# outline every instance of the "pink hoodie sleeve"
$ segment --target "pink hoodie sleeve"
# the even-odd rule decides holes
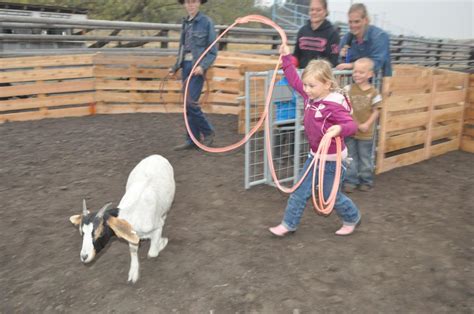
[[[291,87],[296,91],[306,100],[308,96],[307,95],[304,91],[303,88],[303,84],[291,59],[292,59],[292,55],[290,53],[289,55],[283,56],[282,59],[282,66],[284,73],[284,74],[288,81]]]
[[[340,135],[341,137],[345,137],[354,135],[357,131],[358,127],[356,122],[354,121],[352,116],[348,110],[342,106],[337,106],[332,116],[331,122],[333,125],[337,125],[336,124],[341,126],[341,131]]]

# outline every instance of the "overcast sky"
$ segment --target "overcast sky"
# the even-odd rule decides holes
[[[372,17],[372,23],[382,27],[396,34],[415,35],[427,37],[461,39],[474,39],[473,23],[474,9],[474,0],[358,0],[353,0],[352,2],[362,2],[367,6],[369,13]],[[330,17],[331,21],[345,19],[347,21],[347,12],[351,2],[350,0],[328,0],[329,11],[332,13]]]

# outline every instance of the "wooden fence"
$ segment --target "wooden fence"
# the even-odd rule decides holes
[[[145,112],[182,112],[181,79],[167,79],[167,74],[176,57],[159,57],[128,55],[110,55],[100,54],[83,55],[5,58],[0,60],[0,122],[31,120],[46,118],[122,113]],[[212,113],[237,115],[242,109],[244,85],[243,79],[245,71],[264,70],[275,67],[275,58],[238,53],[222,52],[207,74],[207,82],[202,99],[205,112]]]
[[[182,112],[181,84],[179,80],[163,80],[175,58],[128,55],[109,55],[100,54],[9,58],[0,59],[0,122],[34,120],[48,118],[142,112]],[[379,138],[377,152],[377,174],[394,168],[418,162],[460,148],[474,153],[474,75],[469,76],[459,72],[412,66],[395,66],[393,78],[385,78],[383,86],[384,105],[381,113]],[[222,52],[208,73],[207,93],[203,94],[204,110],[210,113],[229,114],[244,117],[244,71],[261,71],[274,68],[276,60],[268,57],[228,52]],[[252,98],[264,100],[263,81],[255,80]],[[244,127],[240,118],[239,130]],[[468,98],[470,106],[465,106]],[[467,99],[469,85],[471,90]],[[254,112],[256,117],[261,112]]]
[[[461,149],[468,152],[474,153],[474,73],[470,75],[469,84],[469,92],[467,96],[466,102],[466,106],[464,118],[464,126],[463,135],[461,143]]]
[[[0,82],[0,123],[8,120],[12,121],[33,120],[47,118],[90,115],[94,113],[94,104],[96,99],[94,69],[94,55],[73,55],[71,56],[50,56],[0,59]]]
[[[379,138],[377,150],[377,159],[376,172],[381,173],[399,167],[415,163],[451,151],[459,149],[462,135],[465,102],[468,89],[468,74],[444,70],[405,66],[396,66],[393,77],[384,79],[383,90],[384,105],[381,113]]]
[[[40,18],[13,16],[3,16],[0,25],[3,29],[14,28],[46,28],[50,29],[67,27],[72,28],[75,35],[35,35],[13,34],[0,34],[0,40],[19,43],[36,41],[45,42],[84,42],[84,48],[64,49],[21,49],[13,51],[0,51],[0,57],[60,54],[71,54],[103,52],[112,53],[131,53],[141,55],[172,55],[176,53],[180,25],[176,24],[148,23],[94,20],[70,20],[55,18]],[[442,67],[459,70],[474,69],[474,62],[471,58],[471,52],[474,48],[473,44],[463,44],[455,41],[405,37],[401,36],[391,36],[391,43],[392,64],[416,64],[426,66]],[[266,28],[235,27],[219,43],[219,50],[238,50],[242,52],[275,55],[279,52],[275,49],[281,43],[276,30]],[[286,30],[290,45],[295,44],[296,30]],[[219,34],[226,29],[227,25],[217,25],[216,30]]]

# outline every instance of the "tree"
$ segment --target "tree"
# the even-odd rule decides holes
[[[16,2],[30,4],[83,8],[89,11],[88,18],[95,19],[148,22],[163,23],[179,23],[181,18],[185,14],[184,10],[177,0],[73,0],[16,0]],[[216,24],[230,24],[234,22],[236,18],[250,14],[265,14],[265,12],[254,7],[254,0],[209,0],[208,3],[201,6],[201,10],[212,18]]]

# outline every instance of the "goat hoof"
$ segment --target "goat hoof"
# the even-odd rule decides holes
[[[127,282],[130,284],[135,284],[138,280],[138,276],[135,278],[131,278],[130,275]]]
[[[155,248],[150,248],[150,249],[147,254],[148,258],[154,258],[158,256],[161,251],[165,248],[168,242],[168,239],[166,238],[161,238],[158,243],[157,247]]]
[[[138,281],[139,277],[139,273],[137,272],[133,273],[129,272],[128,281],[128,283],[130,283],[134,284]]]

